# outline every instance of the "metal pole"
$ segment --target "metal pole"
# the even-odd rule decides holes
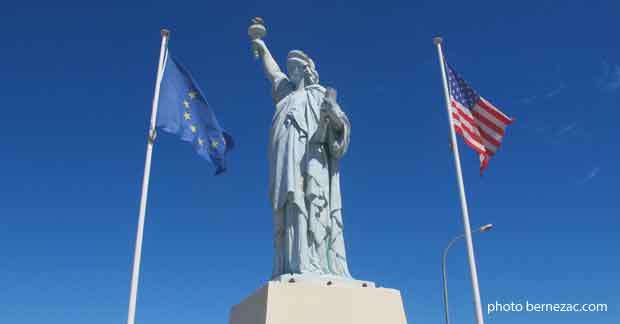
[[[461,234],[451,240],[445,249],[444,249],[442,261],[443,288],[444,313],[445,321],[446,324],[450,324],[449,315],[448,298],[447,275],[447,258],[448,252],[450,248],[456,241],[464,236],[464,234]]]
[[[451,140],[456,172],[462,210],[462,214],[464,226],[464,233],[467,245],[469,268],[471,277],[475,310],[476,319],[478,324],[484,324],[477,272],[471,231],[467,204],[461,167],[458,147],[451,112],[448,85],[446,77],[445,64],[441,45],[442,41],[442,37],[435,37],[433,40],[437,48],[441,70],[445,97],[451,136]]]
[[[164,62],[167,49],[167,44],[170,33],[168,30],[162,28],[161,33],[162,39],[155,87],[155,91],[152,104],[152,111],[148,139],[141,195],[138,225],[135,248],[131,284],[127,324],[134,324],[139,276],[142,244],[145,219],[145,214],[147,201],[150,173],[152,154],[155,135],[157,112],[160,88],[161,81],[163,76]]]
[[[445,321],[446,324],[450,324],[449,316],[448,297],[447,274],[447,258],[449,250],[455,242],[464,237],[464,234],[460,234],[452,239],[448,244],[443,253],[442,264],[443,286],[444,313]],[[485,232],[490,230],[495,226],[492,224],[487,224],[483,226],[472,232],[474,234],[481,232]]]

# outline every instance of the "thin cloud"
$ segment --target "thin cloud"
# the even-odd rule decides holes
[[[574,122],[566,126],[559,130],[556,134],[557,136],[561,136],[566,135],[572,132],[576,129],[578,123]]]
[[[581,184],[584,184],[590,181],[596,177],[600,172],[600,168],[595,166],[585,178],[578,182]]]
[[[522,103],[529,104],[540,99],[547,98],[551,98],[556,96],[562,92],[566,87],[564,84],[560,84],[560,85],[556,87],[549,90],[542,94],[529,96],[530,97],[525,97],[518,100]]]
[[[545,97],[550,98],[555,96],[562,92],[562,89],[563,91],[565,87],[562,83],[560,86],[555,89],[554,89],[550,91],[545,94]]]
[[[539,97],[537,96],[533,95],[535,96],[531,96],[523,98],[519,100],[520,102],[528,104],[532,102]]]

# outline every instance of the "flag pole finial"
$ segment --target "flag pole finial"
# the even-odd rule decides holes
[[[170,30],[166,29],[167,28],[163,28],[162,27],[161,32],[162,37],[169,37],[170,33]]]
[[[436,45],[441,44],[443,41],[442,37],[438,36],[437,36],[433,38],[433,43]]]

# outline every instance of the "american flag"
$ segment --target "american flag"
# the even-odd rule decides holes
[[[507,116],[482,97],[461,78],[450,66],[446,64],[450,97],[451,115],[456,132],[462,135],[465,142],[479,154],[480,160],[480,170],[481,174],[488,164],[490,157],[494,155],[500,147],[507,125],[511,124],[513,120]]]

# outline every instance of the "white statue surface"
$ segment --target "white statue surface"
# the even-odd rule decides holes
[[[339,161],[346,152],[349,144],[351,127],[349,120],[336,101],[336,90],[321,86],[315,63],[307,54],[299,50],[289,51],[286,64],[288,76],[282,72],[263,40],[255,36],[251,39],[255,53],[263,62],[267,77],[271,82],[275,111],[271,126],[268,151],[270,175],[269,194],[273,209],[274,247],[273,278],[291,275],[325,276],[346,279],[352,279],[347,264],[343,234],[342,207],[339,173]],[[260,20],[260,32],[263,36],[266,32]]]

